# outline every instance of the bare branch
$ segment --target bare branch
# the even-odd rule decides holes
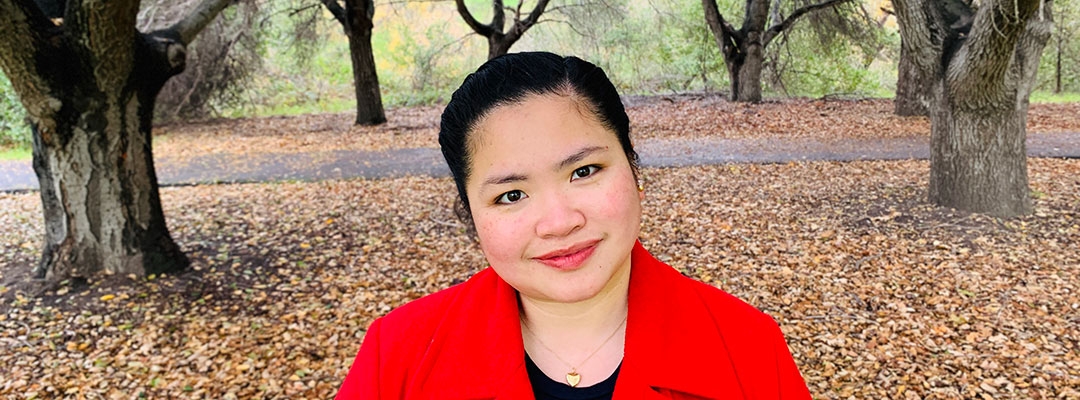
[[[540,17],[544,12],[550,0],[540,0],[530,13],[527,19],[523,23],[528,27],[534,25],[538,21]]]
[[[705,16],[709,26],[715,36],[719,38],[723,35],[732,35],[737,34],[737,30],[720,14],[715,0],[704,0],[702,1],[705,11]]]
[[[458,12],[473,31],[482,36],[487,37],[491,36],[493,32],[493,28],[491,26],[485,25],[476,20],[466,6],[463,0],[455,0],[455,2]]]
[[[339,4],[337,0],[321,0],[322,4],[327,8],[338,22],[344,26],[347,24],[347,16],[346,12],[343,7]]]
[[[39,119],[53,111],[47,109],[50,88],[42,78],[44,72],[39,69],[43,66],[38,62],[44,52],[54,48],[48,41],[49,31],[57,29],[31,0],[0,0],[0,69],[10,80],[11,84],[32,119]]]
[[[781,22],[777,23],[768,29],[765,34],[763,40],[763,45],[767,45],[776,35],[790,29],[800,18],[809,13],[838,5],[844,3],[849,2],[854,0],[827,0],[823,2],[798,8],[794,12]]]
[[[185,45],[190,43],[220,12],[230,5],[232,0],[203,0],[194,11],[168,29],[177,32],[181,40]]]
[[[713,34],[714,38],[721,50],[725,52],[725,57],[730,56],[729,52],[733,51],[737,51],[740,38],[740,33],[720,14],[715,0],[702,0],[706,22]]]
[[[970,33],[947,67],[946,73],[949,78],[950,85],[959,85],[954,87],[980,87],[980,85],[963,86],[969,80],[976,80],[980,82],[1005,82],[1004,76],[1012,59],[1012,55],[1028,21],[1040,7],[1041,0],[998,0],[984,3],[978,10]]]
[[[495,33],[500,33],[504,32],[505,26],[505,14],[504,5],[502,0],[492,0],[493,11],[493,15],[491,24],[489,25]]]

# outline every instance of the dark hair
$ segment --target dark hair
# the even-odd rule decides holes
[[[573,56],[563,57],[547,52],[525,52],[504,55],[488,61],[467,77],[453,95],[442,114],[439,137],[442,152],[455,181],[459,196],[454,210],[472,232],[473,227],[466,190],[466,179],[470,173],[469,135],[473,132],[477,123],[495,108],[524,101],[528,96],[548,94],[575,95],[584,101],[586,107],[601,124],[615,133],[630,164],[634,177],[638,176],[637,155],[632,146],[629,135],[629,121],[617,90],[600,67]]]

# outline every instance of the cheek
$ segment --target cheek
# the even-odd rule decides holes
[[[480,247],[491,265],[498,264],[502,261],[518,258],[525,244],[520,239],[526,237],[521,230],[525,224],[519,221],[515,221],[510,218],[490,216],[482,216],[474,218]]]

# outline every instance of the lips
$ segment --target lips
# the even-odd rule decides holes
[[[582,265],[592,254],[600,240],[592,240],[579,243],[567,248],[553,251],[534,258],[537,261],[551,267],[562,270],[571,270],[576,269]]]

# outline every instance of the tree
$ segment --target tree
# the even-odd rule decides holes
[[[488,60],[507,53],[512,45],[522,37],[526,31],[536,24],[548,5],[549,0],[538,0],[530,13],[522,20],[522,7],[525,1],[519,0],[516,8],[509,8],[504,5],[502,0],[492,0],[493,12],[492,22],[488,24],[483,24],[476,20],[466,6],[464,0],[455,0],[458,12],[473,31],[487,39],[489,45]],[[509,30],[504,31],[506,24],[504,12],[508,9],[514,12],[514,17]]]
[[[702,0],[706,21],[722,54],[729,73],[732,100],[744,102],[761,102],[761,78],[765,57],[765,49],[775,37],[788,30],[801,18],[812,12],[836,6],[853,0],[827,0],[797,8],[786,18],[782,17],[776,7],[770,14],[770,0],[746,0],[745,13],[742,28],[736,29],[727,21],[719,11],[716,0]],[[780,2],[776,0],[777,8]]]
[[[897,86],[894,101],[894,114],[902,116],[928,116],[931,86],[927,83],[929,79],[921,75],[922,71],[912,58],[918,51],[911,48],[911,43],[901,40],[901,49],[898,63]],[[886,14],[895,16],[895,11],[885,7],[881,8]]]
[[[930,108],[931,132],[931,162],[929,198],[934,204],[1003,217],[1029,214],[1032,210],[1029,192],[1026,159],[1026,118],[1029,96],[1034,86],[1041,53],[1051,33],[1050,0],[984,0],[976,9],[962,0],[894,0],[902,37],[917,53],[913,58],[924,76],[931,78],[932,92]]]
[[[139,0],[115,0],[104,2],[69,0],[0,0],[0,66],[10,79],[27,112],[33,135],[33,166],[38,176],[45,220],[45,246],[34,276],[55,281],[70,278],[88,278],[98,273],[143,274],[173,271],[184,268],[190,263],[169,234],[162,209],[151,149],[151,121],[155,97],[168,78],[184,70],[186,46],[231,1],[227,0],[204,0],[184,18],[167,29],[142,34],[136,28]]]
[[[356,125],[376,125],[386,122],[385,112],[383,108],[371,41],[375,6],[373,0],[344,0],[344,6],[337,0],[320,0],[343,27],[348,38],[353,69],[354,85],[357,104],[357,113],[355,121]]]
[[[249,104],[247,90],[262,73],[262,38],[269,29],[258,29],[266,23],[259,20],[267,13],[265,5],[255,1],[244,1],[236,4],[230,12],[223,12],[204,28],[192,42],[186,44],[185,68],[183,72],[170,78],[161,90],[155,101],[154,121],[158,122],[203,119],[221,115],[224,109],[237,109]],[[201,0],[141,0],[137,29],[143,32],[148,32],[169,27],[184,17]]]
[[[930,97],[930,91],[929,78],[922,76],[922,71],[913,59],[918,49],[912,49],[908,42],[901,40],[901,48],[898,66],[898,72],[896,93],[894,99],[894,114],[902,116],[927,116],[929,111]]]

